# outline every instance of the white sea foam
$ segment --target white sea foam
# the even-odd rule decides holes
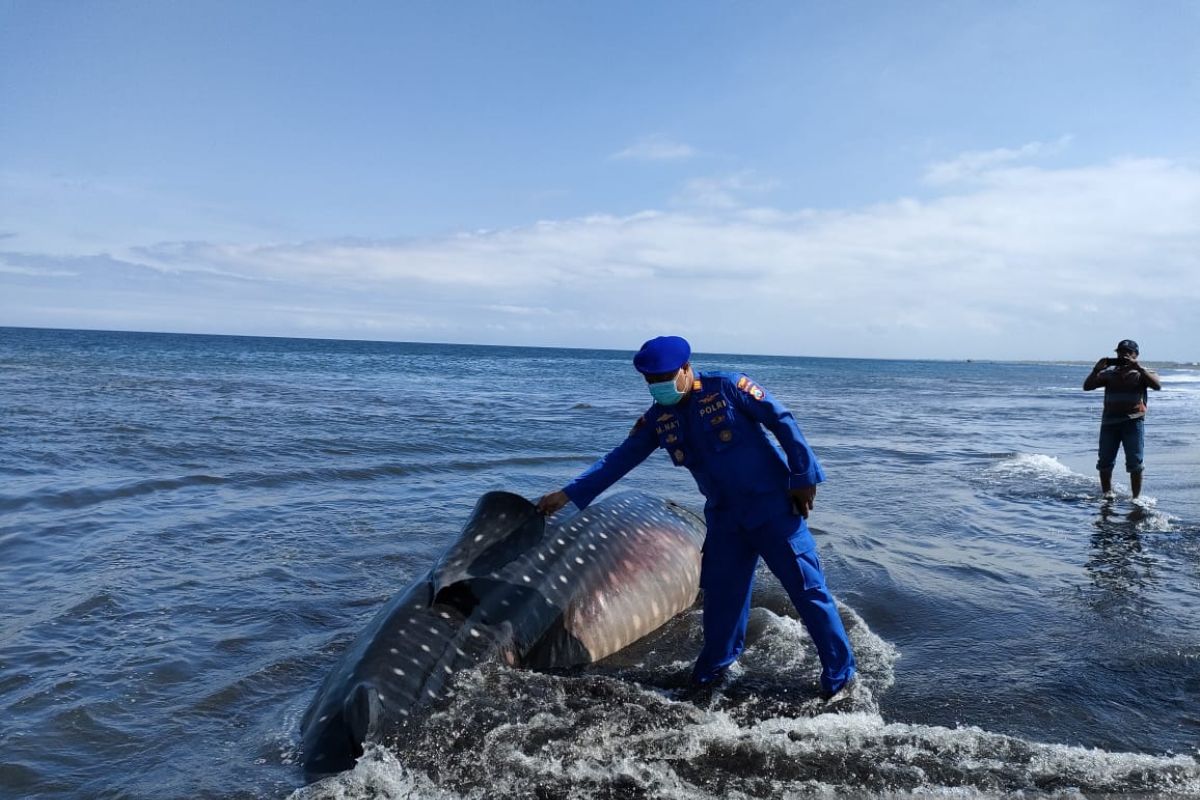
[[[1193,372],[1182,373],[1164,374],[1159,376],[1162,383],[1177,384],[1200,384],[1200,373]]]
[[[1084,477],[1061,462],[1054,455],[1018,453],[1005,458],[988,468],[987,473],[994,476],[1005,478],[1026,478],[1056,479],[1073,476]]]
[[[1193,756],[1156,756],[1032,742],[972,727],[951,728],[886,722],[877,712],[830,713],[812,717],[777,717],[746,725],[725,712],[694,712],[663,725],[650,724],[636,731],[606,725],[601,714],[590,717],[584,735],[569,735],[561,718],[545,713],[532,715],[518,731],[503,731],[472,761],[470,774],[451,774],[459,789],[446,789],[427,774],[405,767],[393,752],[372,747],[354,770],[294,792],[295,800],[390,800],[556,796],[580,797],[643,796],[697,800],[712,798],[789,797],[1074,797],[1098,794],[1200,797],[1200,765]]]
[[[382,746],[369,745],[353,770],[332,776],[297,790],[290,795],[291,800],[454,800],[468,796],[439,788],[427,775],[404,766],[395,753]]]

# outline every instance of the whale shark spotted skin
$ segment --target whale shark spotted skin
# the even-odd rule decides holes
[[[526,498],[504,492],[488,492],[479,499],[458,540],[443,553],[433,568],[383,607],[341,657],[323,683],[301,721],[301,757],[307,771],[327,774],[352,767],[367,741],[384,741],[413,722],[436,701],[448,695],[455,672],[490,660],[528,668],[565,668],[596,662],[648,634],[694,603],[698,592],[700,553],[705,531],[703,520],[680,506],[643,493],[628,491],[610,496],[561,521],[547,521]]]

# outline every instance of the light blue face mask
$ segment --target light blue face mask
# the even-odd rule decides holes
[[[683,398],[684,394],[677,389],[675,378],[669,380],[648,384],[648,388],[654,400],[658,403],[665,406],[671,406],[676,404]]]

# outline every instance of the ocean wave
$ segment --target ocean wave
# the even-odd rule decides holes
[[[1062,481],[1086,478],[1060,461],[1055,456],[1035,453],[1014,453],[1004,455],[1001,459],[987,468],[985,475],[1002,480],[1019,479],[1023,480]]]
[[[19,495],[0,496],[0,512],[12,512],[32,507],[54,510],[74,510],[109,502],[135,498],[150,494],[208,486],[222,486],[234,489],[279,488],[299,484],[328,485],[388,479],[420,474],[449,474],[474,473],[487,470],[579,462],[587,459],[574,455],[555,455],[551,456],[517,456],[488,459],[429,461],[407,464],[377,464],[358,467],[333,467],[285,470],[270,472],[242,472],[223,475],[194,474],[173,478],[158,478],[127,481],[114,486],[84,487],[62,490],[46,488]]]
[[[858,711],[772,718],[744,724],[726,710],[711,711],[663,698],[630,685],[601,679],[575,680],[538,676],[533,680],[496,682],[495,675],[476,674],[480,690],[513,692],[523,708],[485,731],[463,723],[459,704],[435,721],[431,734],[403,752],[373,746],[353,770],[296,791],[293,798],[526,797],[610,798],[615,797],[697,798],[954,796],[959,797],[1042,797],[1087,794],[1167,794],[1178,797],[1200,797],[1200,764],[1191,756],[1157,756],[1039,743],[971,727],[952,728],[885,721],[878,713]],[[496,706],[464,685],[465,693],[483,709],[482,718],[494,713]]]
[[[1200,384],[1200,373],[1190,372],[1192,373],[1174,374],[1165,374],[1159,376],[1162,383],[1179,384]]]
[[[1099,498],[1099,488],[1094,476],[1081,474],[1062,462],[1055,456],[1037,453],[1011,453],[1000,457],[973,479],[981,482],[990,489],[1004,494],[1025,497],[1052,498],[1075,502]]]
[[[158,492],[171,491],[196,486],[222,485],[227,479],[217,476],[199,474],[176,478],[135,480],[108,487],[84,487],[66,490],[43,489],[28,494],[13,496],[0,496],[0,511],[17,511],[31,506],[57,510],[72,510],[116,500],[133,498]]]

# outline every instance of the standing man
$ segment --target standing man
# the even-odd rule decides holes
[[[813,506],[817,485],[826,477],[791,413],[744,374],[725,372],[694,373],[690,364],[690,345],[682,337],[668,336],[648,340],[633,358],[635,368],[644,376],[654,403],[637,421],[624,441],[561,490],[542,496],[537,509],[551,515],[571,501],[581,509],[650,455],[656,447],[665,450],[675,466],[688,468],[705,498],[707,533],[702,558],[700,585],[703,590],[703,646],[691,675],[694,690],[714,688],[744,648],[756,564],[761,556],[787,591],[817,649],[823,667],[820,679],[823,698],[829,699],[849,686],[856,673],[855,659],[833,597],[829,591],[806,519]],[[763,426],[772,433],[784,452],[770,442]]]
[[[1083,389],[1089,391],[1104,386],[1105,392],[1099,442],[1097,467],[1103,492],[1107,499],[1116,496],[1112,489],[1112,474],[1119,446],[1123,447],[1127,472],[1129,472],[1132,497],[1138,499],[1142,487],[1144,448],[1144,419],[1147,408],[1147,388],[1161,390],[1161,384],[1156,374],[1138,364],[1139,348],[1135,341],[1126,339],[1119,342],[1116,348],[1117,358],[1101,358],[1083,383]]]

